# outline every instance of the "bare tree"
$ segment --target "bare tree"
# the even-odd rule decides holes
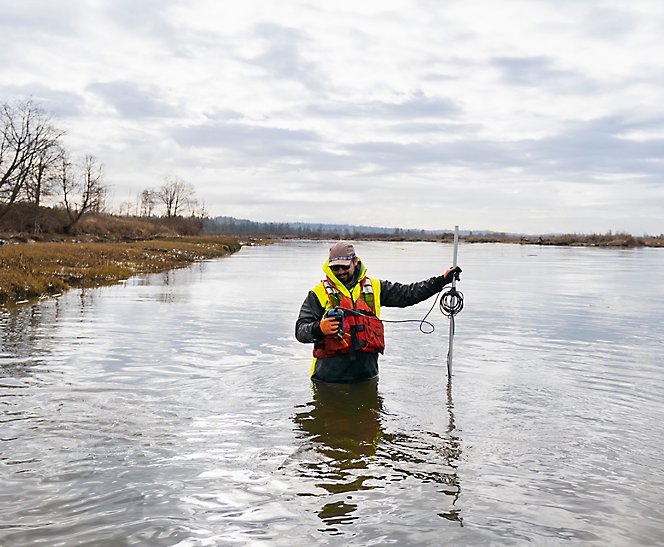
[[[58,159],[55,174],[55,183],[62,195],[63,200],[62,202],[71,219],[70,209],[71,211],[70,203],[72,200],[76,190],[77,183],[74,168],[66,153],[63,153]]]
[[[70,222],[65,228],[65,232],[71,233],[85,212],[101,212],[104,206],[106,196],[108,189],[104,182],[103,165],[98,163],[95,157],[87,155],[78,167],[78,174],[64,155],[60,163],[57,180],[63,196],[63,204],[69,218]]]
[[[156,192],[153,188],[149,188],[142,191],[140,195],[140,215],[144,217],[151,217],[154,209],[156,205],[158,197]]]
[[[26,180],[23,192],[28,202],[32,203],[39,207],[43,198],[52,194],[54,190],[57,169],[64,150],[55,143],[51,146],[45,146],[36,156],[33,167]]]
[[[157,196],[165,206],[166,214],[168,218],[174,217],[179,215],[184,207],[194,199],[195,191],[193,185],[177,177],[172,180],[167,180],[160,188],[157,192]]]
[[[204,199],[203,199],[201,204],[199,208],[198,208],[196,212],[196,216],[203,222],[209,219],[209,212],[207,208],[206,207]]]
[[[52,163],[58,139],[64,134],[53,126],[49,115],[30,99],[13,103],[5,102],[0,105],[0,202],[3,206],[0,210],[1,218],[22,195],[38,204],[41,197],[45,172]],[[28,184],[35,181],[35,175],[39,186],[39,193],[35,194],[36,187],[27,188]]]
[[[134,204],[131,200],[127,200],[120,203],[118,210],[118,216],[123,217],[131,217],[135,216]]]
[[[197,213],[199,209],[199,204],[198,199],[190,199],[187,204],[188,205],[189,213],[189,218],[193,218],[197,217]]]
[[[198,225],[201,230],[205,227],[205,223],[209,218],[209,213],[206,207],[204,198],[199,206],[198,200],[194,200],[191,205],[191,218],[197,221]]]

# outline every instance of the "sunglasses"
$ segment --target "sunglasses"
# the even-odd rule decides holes
[[[336,271],[347,271],[350,269],[350,265],[346,266],[338,265],[334,266],[331,266],[330,268],[333,272]]]

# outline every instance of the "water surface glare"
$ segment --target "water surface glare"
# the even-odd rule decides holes
[[[457,322],[453,384],[448,391],[445,363],[448,323],[436,308],[431,316],[437,330],[427,337],[412,323],[388,324],[380,380],[354,385],[310,385],[311,348],[294,341],[294,323],[304,296],[319,280],[329,242],[288,242],[265,247],[246,247],[233,256],[166,273],[134,278],[122,285],[85,290],[0,313],[0,546],[113,546],[322,545],[586,545],[617,546],[664,545],[664,327],[664,251],[655,249],[620,250],[497,245],[460,245],[459,254],[466,305]],[[355,245],[371,276],[409,283],[443,272],[452,262],[450,244],[362,242]],[[384,319],[421,319],[432,304],[428,301],[408,309],[384,309]]]

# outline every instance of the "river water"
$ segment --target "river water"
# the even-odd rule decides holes
[[[461,245],[459,251],[465,307],[457,318],[452,383],[447,382],[448,321],[436,307],[431,316],[437,331],[425,336],[414,322],[386,324],[387,348],[378,383],[312,386],[308,378],[311,348],[296,342],[292,331],[302,300],[319,279],[329,242],[292,242],[244,248],[236,255],[161,274],[134,278],[122,285],[69,292],[59,297],[0,313],[0,546],[147,546],[474,545],[664,545],[664,251],[653,249],[620,250],[500,245]],[[441,273],[452,263],[452,247],[444,244],[366,242],[355,245],[371,276],[408,283]],[[432,302],[405,309],[384,309],[385,320],[422,319]]]

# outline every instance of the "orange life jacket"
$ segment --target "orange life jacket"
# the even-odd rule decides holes
[[[330,308],[342,308],[344,315],[339,331],[343,330],[344,334],[340,336],[336,335],[325,336],[322,341],[315,343],[313,353],[314,357],[319,358],[330,357],[336,355],[350,353],[352,360],[356,351],[376,353],[383,353],[385,348],[383,323],[376,316],[375,304],[371,280],[366,276],[358,282],[363,286],[360,297],[355,301],[340,292],[328,277],[322,283],[330,303]]]

